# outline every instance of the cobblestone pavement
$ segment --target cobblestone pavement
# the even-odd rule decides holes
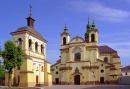
[[[44,87],[38,89],[130,89],[130,85],[52,85],[54,86],[46,87],[48,86]]]

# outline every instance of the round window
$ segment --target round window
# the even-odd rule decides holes
[[[103,71],[105,70],[101,70],[101,73],[105,72]]]

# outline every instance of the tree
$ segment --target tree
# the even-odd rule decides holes
[[[0,47],[0,58],[2,54],[1,47],[0,45]]]
[[[4,78],[5,70],[4,69],[4,65],[0,64],[0,78]]]
[[[4,66],[5,68],[8,72],[8,85],[10,88],[11,84],[11,77],[13,70],[14,69],[20,67],[22,64],[23,56],[23,52],[21,46],[16,46],[16,45],[12,40],[11,42],[10,40],[6,42],[4,46],[4,50],[2,52],[2,56],[4,60]]]
[[[0,83],[3,84],[3,83],[5,72],[4,66],[2,62],[2,57],[1,59],[2,54],[1,45],[0,48]]]
[[[21,46],[17,46],[17,67],[19,70],[23,62],[24,55],[22,54],[24,54]]]

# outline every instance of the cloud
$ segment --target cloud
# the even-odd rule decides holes
[[[99,18],[100,19],[101,19],[114,22],[119,22],[124,21],[130,16],[130,12],[123,10],[110,7],[107,6],[101,3],[97,2],[94,2],[90,1],[92,2],[88,1],[87,2],[84,0],[77,0],[79,1],[75,1],[71,2],[72,7],[73,7],[80,11],[87,13],[89,13]]]

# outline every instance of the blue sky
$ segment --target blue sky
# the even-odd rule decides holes
[[[102,45],[108,45],[118,51],[119,54],[121,58],[122,65],[126,65],[130,64],[130,35],[130,5],[130,0],[0,0],[0,45],[3,45],[5,41],[6,41],[12,38],[10,34],[9,33],[16,30],[18,28],[22,26],[26,26],[26,19],[25,19],[29,14],[29,4],[33,5],[32,6],[32,12],[33,16],[36,20],[35,25],[36,30],[42,34],[48,41],[47,48],[47,58],[51,64],[55,63],[58,58],[59,58],[60,54],[59,50],[60,46],[60,34],[63,30],[65,24],[67,24],[67,26],[71,35],[71,37],[78,35],[83,37],[86,30],[86,26],[88,18],[89,17],[92,23],[93,18],[95,21],[95,23],[99,31],[99,44]]]

